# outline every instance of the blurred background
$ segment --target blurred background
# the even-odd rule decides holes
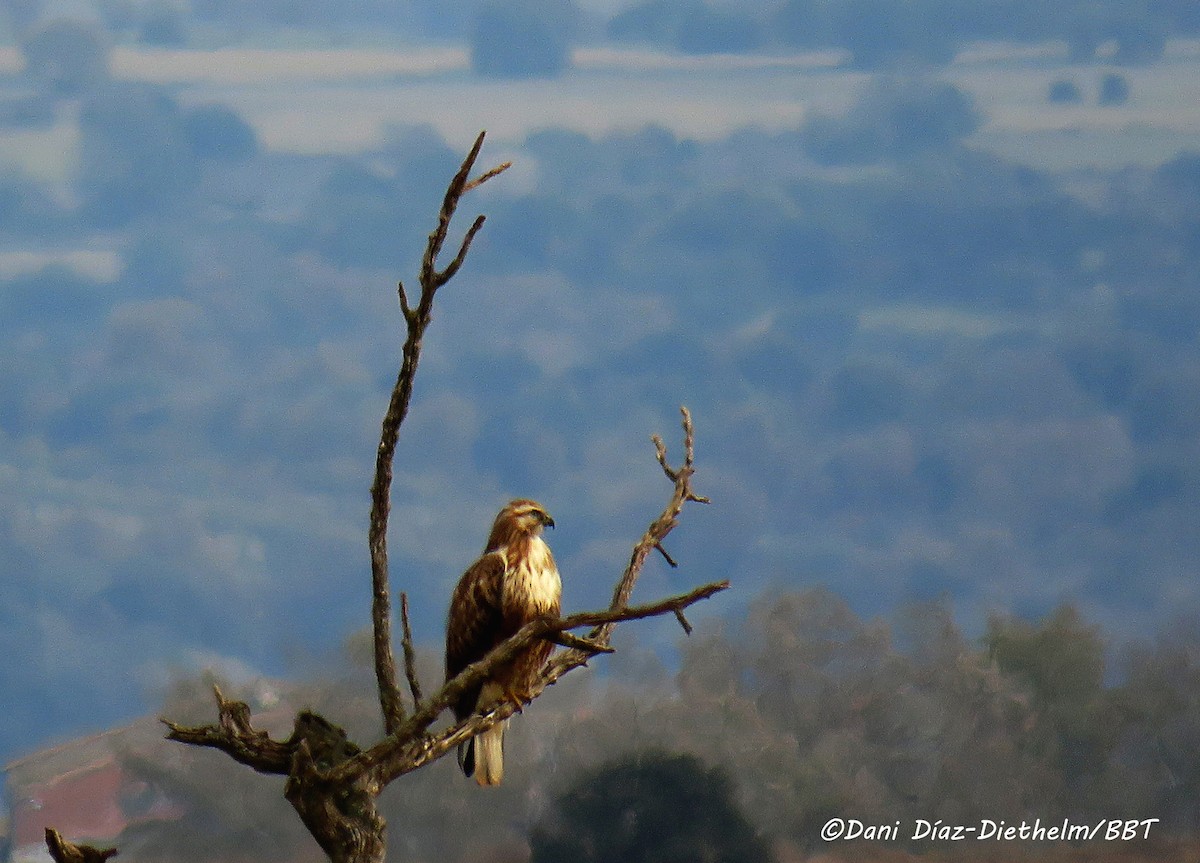
[[[527,759],[482,813],[448,762],[397,783],[392,842],[405,859],[587,859],[562,843],[576,805],[589,825],[605,818],[571,796],[572,783],[712,789],[746,859],[803,859],[824,817],[1162,817],[1174,835],[1190,834],[1200,798],[1198,517],[1200,513],[1200,8],[1191,0],[993,0],[517,0],[513,2],[132,0],[0,3],[0,690],[0,749],[14,813],[62,771],[36,753],[99,739],[122,794],[170,825],[275,847],[300,860],[310,839],[272,835],[249,803],[219,812],[194,803],[238,780],[295,820],[268,781],[213,761],[210,787],[161,767],[209,756],[112,743],[156,712],[207,720],[206,674],[269,713],[319,703],[365,738],[375,732],[364,633],[370,602],[365,533],[373,456],[404,333],[394,283],[411,285],[444,188],[479,129],[489,132],[480,167],[512,159],[515,167],[465,200],[459,232],[478,211],[489,217],[461,274],[441,292],[396,466],[391,548],[394,589],[408,591],[432,689],[449,593],[507,498],[528,495],[549,508],[568,610],[603,606],[635,540],[669,494],[647,438],[659,432],[679,455],[678,405],[695,415],[699,490],[715,503],[687,511],[668,547],[680,569],[652,559],[635,596],[644,601],[724,577],[735,589],[695,609],[687,643],[672,619],[626,627],[616,655],[550,692],[509,735]],[[434,817],[481,820],[469,838]],[[125,812],[108,833],[142,822]]]

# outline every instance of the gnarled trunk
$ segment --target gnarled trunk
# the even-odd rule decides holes
[[[293,777],[288,780],[284,795],[296,810],[306,827],[333,863],[382,863],[385,859],[385,821],[377,810],[374,796],[361,788],[338,786],[331,787],[326,783],[308,784]]]
[[[375,796],[369,785],[369,779],[361,774],[347,781],[330,781],[329,771],[361,752],[359,747],[349,740],[342,729],[315,713],[303,710],[297,717],[292,740],[296,744],[292,759],[291,770],[285,783],[284,796],[297,812],[310,833],[333,863],[383,863],[385,856],[385,821],[377,810]]]

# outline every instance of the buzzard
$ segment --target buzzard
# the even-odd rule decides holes
[[[445,669],[447,682],[536,617],[560,614],[561,581],[550,549],[541,537],[544,527],[554,527],[554,521],[538,502],[519,498],[506,505],[495,518],[483,556],[467,569],[454,590],[449,610],[446,643]],[[519,703],[528,700],[532,685],[554,648],[549,641],[540,641],[525,650],[487,681],[463,694],[452,706],[458,721],[507,699]],[[496,785],[502,781],[504,721],[459,746],[458,755],[459,766],[481,786]]]

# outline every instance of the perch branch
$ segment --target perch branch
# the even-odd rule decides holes
[[[609,646],[599,645],[565,631],[557,633],[548,634],[545,638],[555,644],[566,648],[582,650],[591,654],[604,653],[614,653],[615,649]]]
[[[392,736],[345,763],[330,775],[330,781],[339,782],[365,771],[372,774],[372,783],[381,788],[399,776],[412,771],[439,757],[459,742],[458,725],[432,736],[426,736],[425,732],[449,706],[466,691],[494,675],[495,671],[538,640],[583,627],[593,627],[678,612],[729,587],[728,580],[702,586],[686,593],[644,605],[575,614],[560,618],[542,618],[527,624],[477,662],[470,665],[446,684]],[[464,724],[475,730],[468,737],[480,732],[511,715],[517,707],[508,701],[488,713],[471,717]],[[545,687],[554,681],[543,676],[531,689],[530,695],[535,698]],[[589,656],[597,652],[606,652],[607,645],[586,644],[590,648],[573,651]]]
[[[472,183],[468,179],[486,136],[482,131],[447,188],[434,231],[429,235],[422,261],[420,276],[421,293],[416,306],[412,306],[402,283],[397,287],[407,330],[400,368],[382,424],[371,494],[371,510],[368,534],[372,574],[372,610],[374,661],[381,709],[386,733],[392,734],[404,721],[405,713],[401,697],[392,645],[390,595],[387,546],[387,535],[394,456],[400,427],[406,417],[411,399],[425,331],[430,322],[434,295],[460,268],[474,237],[484,223],[482,215],[474,221],[451,264],[443,271],[437,271],[437,258],[447,237],[451,220],[463,195],[507,168],[503,164],[487,172]]]

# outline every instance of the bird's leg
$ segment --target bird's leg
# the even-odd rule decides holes
[[[517,714],[523,713],[523,706],[532,700],[528,697],[522,698],[509,687],[505,685],[504,690],[504,696],[513,705]]]

